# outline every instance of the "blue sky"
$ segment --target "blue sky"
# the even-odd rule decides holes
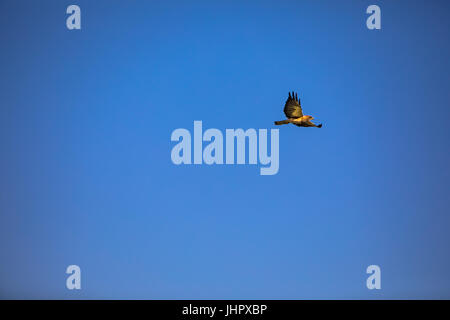
[[[450,84],[448,1],[107,1],[6,1],[0,2],[0,242],[0,298],[53,299],[369,299],[450,298],[449,209],[449,113]],[[171,132],[179,127],[193,131],[193,120],[202,120],[204,128],[274,129],[273,120],[283,120],[282,110],[288,91],[298,91],[305,114],[313,114],[323,129],[282,126],[280,130],[280,168],[277,175],[261,176],[256,165],[175,166],[171,161]],[[82,269],[82,290],[67,291],[65,268],[74,263]],[[367,290],[365,269],[373,263],[381,267],[382,290]],[[82,30],[66,29],[66,9],[71,3],[81,6]],[[366,29],[366,7],[374,3],[381,7],[382,30]]]

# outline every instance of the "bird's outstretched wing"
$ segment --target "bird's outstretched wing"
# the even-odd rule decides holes
[[[292,92],[292,97],[290,92],[289,96],[285,104],[284,111],[285,114],[287,118],[299,118],[303,116],[301,105],[296,93]]]

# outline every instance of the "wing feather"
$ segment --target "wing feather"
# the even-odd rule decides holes
[[[301,106],[300,101],[297,96],[297,93],[292,92],[292,97],[290,92],[289,96],[285,104],[284,111],[285,114],[287,118],[299,118],[303,116],[302,110]]]

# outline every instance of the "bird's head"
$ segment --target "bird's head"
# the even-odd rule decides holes
[[[308,115],[306,116],[305,116],[308,120],[312,120],[315,118],[313,117]]]

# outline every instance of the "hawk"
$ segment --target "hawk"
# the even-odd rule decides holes
[[[308,115],[303,115],[301,106],[300,101],[297,96],[297,93],[292,92],[292,97],[289,91],[289,96],[285,104],[284,111],[287,118],[286,120],[278,121],[274,121],[275,125],[280,125],[292,123],[293,124],[300,127],[314,127],[321,128],[322,124],[317,125],[311,122],[314,118]]]

